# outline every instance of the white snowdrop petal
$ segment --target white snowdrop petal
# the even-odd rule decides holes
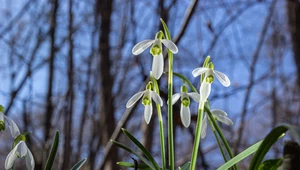
[[[171,41],[166,39],[162,39],[161,42],[174,54],[176,54],[178,51],[178,49],[176,45]]]
[[[17,149],[16,153],[17,155],[18,156],[22,158],[27,154],[27,150],[28,150],[27,146],[24,141],[20,141],[18,146]]]
[[[146,91],[142,91],[137,93],[129,99],[126,105],[126,108],[129,108],[133,106],[142,96],[145,92]]]
[[[200,89],[200,95],[201,95],[200,97],[203,102],[205,102],[210,94],[211,90],[211,85],[210,83],[206,83],[205,81],[201,84]]]
[[[207,119],[206,114],[203,119],[201,133],[201,137],[202,139],[205,138],[207,131]]]
[[[230,84],[231,84],[229,79],[225,74],[218,71],[214,70],[214,72],[217,78],[221,83],[222,85],[226,87],[230,86]]]
[[[138,55],[143,52],[143,51],[149,47],[153,44],[154,40],[144,40],[138,43],[133,47],[132,52],[134,55]]]
[[[218,121],[219,121],[227,125],[231,125],[229,126],[233,125],[233,124],[232,120],[225,116],[219,116],[217,117]]]
[[[155,103],[161,105],[159,106],[163,106],[163,102],[161,98],[156,92],[152,91],[150,91],[151,97],[155,102]]]
[[[18,127],[14,121],[10,118],[4,115],[4,119],[7,121],[9,129],[10,129],[11,134],[13,138],[15,138],[20,135],[20,132]]]
[[[159,79],[161,76],[163,72],[164,64],[163,56],[161,52],[159,55],[153,56],[152,70],[153,76],[155,79]]]
[[[153,110],[152,112],[153,107],[152,109],[152,104],[148,105],[145,105],[144,116],[144,118],[147,124],[149,124],[149,123],[151,119],[152,114]]]
[[[181,108],[180,112],[181,120],[183,124],[186,128],[190,125],[191,118],[190,114],[190,110],[189,107],[186,107],[181,104]]]
[[[227,116],[227,113],[224,111],[220,109],[212,109],[211,112],[213,115],[218,116]]]
[[[173,94],[172,97],[172,105],[173,105],[177,102],[181,95],[180,93],[175,93],[177,94]]]
[[[5,169],[11,169],[13,167],[14,163],[17,158],[16,152],[17,148],[20,143],[18,143],[10,152],[6,158],[5,163]]]
[[[196,77],[204,73],[210,69],[204,67],[200,67],[195,69],[192,71],[193,76]]]
[[[198,93],[194,92],[189,92],[191,93],[187,93],[188,96],[192,98],[195,102],[199,103],[200,101],[200,95]]]
[[[30,150],[28,149],[27,151],[27,155],[25,156],[26,166],[28,170],[34,170],[35,164],[35,162],[32,154]]]

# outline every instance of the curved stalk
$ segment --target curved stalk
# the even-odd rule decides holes
[[[200,107],[198,111],[198,116],[197,120],[195,136],[193,149],[191,161],[190,170],[195,170],[197,158],[199,145],[200,143],[201,131],[202,127],[203,111],[203,107]],[[201,105],[200,103],[199,106]]]
[[[166,166],[165,153],[165,147],[164,136],[163,121],[161,112],[161,108],[159,104],[156,104],[157,111],[158,115],[159,125],[160,138],[161,148],[161,154],[162,166],[162,170],[166,170]],[[154,83],[154,91],[159,95],[160,95],[159,92],[159,88],[157,82],[153,77],[152,80]]]

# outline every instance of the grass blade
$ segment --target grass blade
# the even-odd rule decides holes
[[[135,164],[131,162],[117,162],[118,165],[130,168],[135,168]],[[150,167],[144,164],[138,164],[138,169],[145,170],[152,170],[149,168]]]
[[[78,170],[82,167],[85,162],[86,162],[87,158],[84,159],[76,163],[71,169],[72,170]]]
[[[50,153],[46,163],[45,170],[51,170],[54,162],[58,147],[59,141],[59,131],[56,131],[55,137],[54,139]]]
[[[155,169],[153,164],[147,159],[141,155],[129,148],[121,143],[117,142],[118,141],[111,140],[111,142],[112,142],[119,147],[125,150],[130,153],[134,154],[136,156],[147,165],[152,169]]]
[[[122,130],[126,135],[129,139],[130,138],[133,143],[135,143],[135,144],[146,156],[152,163],[154,165],[155,169],[159,170],[160,168],[158,164],[157,164],[155,160],[146,148],[134,137],[131,133],[126,130],[127,129],[122,128]]]
[[[257,151],[259,147],[262,143],[262,141],[260,141],[256,143],[251,146],[236,156],[234,157],[230,160],[217,169],[218,170],[226,170],[228,169],[245,158]]]
[[[265,156],[271,147],[277,140],[283,136],[287,130],[290,130],[291,134],[299,140],[300,138],[300,129],[291,125],[287,124],[285,124],[272,129],[272,130],[266,137],[254,156],[251,162],[249,169],[251,170],[255,170],[259,168]]]
[[[180,170],[189,170],[190,166],[190,162],[186,162],[183,166],[178,168]]]

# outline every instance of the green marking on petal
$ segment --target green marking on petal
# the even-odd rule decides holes
[[[4,112],[4,108],[1,104],[0,107],[0,112]]]
[[[185,97],[181,99],[181,102],[184,107],[189,107],[190,103],[190,99]]]
[[[161,46],[160,46],[157,44],[156,44],[152,46],[150,50],[150,53],[154,56],[156,56],[162,53],[162,49]]]
[[[5,130],[5,122],[4,121],[0,121],[0,131]]]
[[[146,105],[150,105],[151,103],[151,99],[150,99],[146,96],[144,96],[142,100],[142,104],[146,106]]]
[[[214,76],[212,75],[210,75],[206,77],[206,82],[211,84],[214,80]]]

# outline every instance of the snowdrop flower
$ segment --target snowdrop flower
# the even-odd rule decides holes
[[[4,115],[3,110],[4,110],[3,106],[0,105],[0,131],[5,130],[5,122],[7,123],[11,133],[12,137],[15,138],[20,135],[20,132],[15,122],[10,118]]]
[[[156,35],[154,40],[145,40],[138,43],[133,47],[132,52],[134,55],[138,55],[144,51],[149,47],[152,45],[150,52],[151,53],[153,57],[152,68],[153,75],[155,79],[159,79],[161,76],[163,72],[164,64],[162,45],[163,43],[172,53],[176,54],[178,52],[178,48],[177,47],[172,41],[165,39],[163,39],[164,35],[162,31],[159,31]]]
[[[204,63],[204,67],[200,67],[193,70],[192,73],[194,77],[204,74],[204,78],[200,87],[200,100],[203,102],[205,102],[210,94],[211,90],[211,85],[214,80],[214,74],[224,87],[226,87],[230,86],[230,81],[228,77],[225,74],[218,71],[214,70],[214,66],[212,62],[208,63],[209,59],[209,56],[208,56],[205,62],[207,62],[207,64]]]
[[[172,97],[172,105],[173,105],[177,102],[180,97],[181,99],[181,105],[180,114],[181,120],[184,126],[187,127],[190,125],[190,121],[191,119],[189,106],[190,104],[190,98],[188,97],[191,97],[194,101],[199,102],[200,98],[200,95],[198,93],[194,92],[188,93],[188,90],[186,86],[184,85],[182,86],[181,87],[181,92],[179,93],[174,94]]]
[[[19,158],[25,158],[26,164],[27,169],[29,170],[33,170],[35,166],[35,164],[33,156],[31,152],[28,148],[24,141],[23,141],[25,137],[26,136],[22,135],[24,136],[12,150],[8,155],[5,161],[5,169],[7,170],[12,168],[16,159]]]
[[[214,118],[219,121],[227,125],[233,125],[233,124],[232,120],[227,117],[227,113],[222,110],[217,109],[213,109],[212,111],[211,109],[211,112]],[[202,123],[201,137],[202,139],[205,138],[207,129],[207,125],[208,119],[207,113],[206,112]]]
[[[144,117],[147,124],[149,124],[153,111],[152,104],[152,100],[150,99],[153,99],[155,103],[161,105],[159,106],[163,106],[163,102],[161,98],[158,94],[153,91],[152,90],[152,82],[149,82],[146,87],[146,90],[136,93],[135,95],[130,98],[126,105],[127,109],[128,108],[132,107],[143,95],[142,102],[142,103],[145,107],[144,112]]]
[[[32,170],[34,169],[35,165],[34,159],[32,154],[25,143],[26,138],[25,136],[27,133],[20,134],[20,133],[19,129],[14,121],[10,118],[6,116],[1,112],[0,113],[0,121],[1,121],[5,120],[7,123],[10,130],[12,136],[15,140],[14,142],[12,151],[10,152],[6,158],[5,163],[5,169],[10,169],[13,167],[14,163],[17,158],[23,158],[25,157],[27,169]]]

